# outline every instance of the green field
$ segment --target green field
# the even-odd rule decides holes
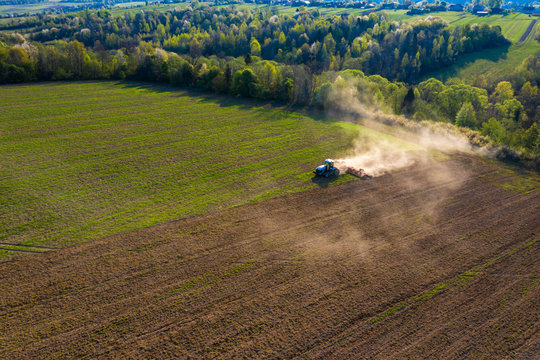
[[[528,37],[521,44],[519,41],[529,25],[535,19],[523,13],[513,13],[507,16],[495,15],[484,17],[478,17],[469,13],[441,12],[411,16],[405,15],[405,10],[387,11],[392,20],[399,21],[412,21],[425,18],[429,16],[438,16],[446,20],[452,25],[459,25],[481,23],[486,23],[493,26],[500,26],[504,36],[511,41],[512,45],[508,47],[489,49],[460,56],[454,64],[438,71],[426,74],[420,81],[433,77],[443,81],[453,78],[459,78],[470,82],[476,75],[488,75],[498,78],[510,73],[519,66],[526,57],[537,54],[540,50],[540,43],[534,39],[540,30],[540,22],[537,22]]]
[[[158,4],[145,6],[131,7],[130,3],[120,6],[120,4],[111,10],[113,14],[120,14],[126,11],[154,10],[163,11],[168,11],[173,10],[176,6],[181,8],[190,5],[190,3],[164,4]],[[213,7],[234,6],[239,9],[253,9],[258,8],[264,11],[274,8],[277,9],[279,15],[287,15],[291,16],[295,14],[298,7],[275,5],[270,6],[247,3],[243,3],[231,5],[215,5],[211,2],[206,2],[205,4]],[[309,11],[313,11],[318,10],[322,16],[330,16],[346,14],[355,15],[360,15],[366,11],[365,9],[339,8],[325,8],[305,7]]]
[[[452,25],[460,25],[480,23],[486,23],[493,26],[500,26],[504,36],[513,42],[518,42],[530,23],[535,19],[523,13],[513,13],[507,16],[500,15],[496,15],[481,17],[468,13],[450,12],[436,12],[427,14],[410,16],[406,15],[406,10],[386,11],[392,21],[403,21],[408,22],[423,19],[429,16],[437,16],[442,18],[449,22]]]
[[[384,10],[389,17],[391,21],[399,21],[408,22],[417,20],[424,19],[429,16],[437,16],[441,17],[447,21],[450,22],[454,21],[461,17],[465,15],[464,13],[452,12],[439,12],[427,14],[409,16],[405,13],[409,10]]]
[[[209,211],[319,186],[312,178],[311,170],[325,158],[342,154],[348,149],[357,133],[379,137],[383,134],[353,124],[332,121],[244,102],[239,104],[232,98],[220,98],[194,95],[171,88],[129,83],[101,82],[36,84],[0,87],[0,241],[16,244],[62,246]],[[340,178],[336,183],[353,179],[348,175]]]
[[[55,10],[64,6],[76,6],[81,5],[81,3],[73,2],[64,2],[60,3],[59,0],[46,0],[42,2],[30,4],[10,5],[0,5],[0,15],[7,15],[15,13],[18,14],[35,14]],[[135,1],[128,3],[118,3],[108,10],[115,14],[121,14],[127,12],[136,12],[143,9],[148,10],[169,11],[177,7],[183,8],[191,4],[189,2],[172,4],[151,4],[145,7],[145,1]]]
[[[172,11],[176,8],[182,8],[186,7],[191,4],[189,2],[170,4],[156,4],[144,5],[144,2],[134,2],[130,3],[123,3],[117,4],[113,7],[107,10],[114,15],[118,16],[126,13],[127,12],[132,13],[136,13],[142,11],[156,11],[161,12]]]
[[[40,13],[44,11],[48,11],[53,10],[59,8],[63,6],[75,6],[80,5],[80,3],[74,2],[62,2],[61,4],[59,0],[47,0],[37,3],[33,3],[14,5],[0,5],[0,14],[5,15],[14,14],[12,13],[21,14],[31,14]]]
[[[513,72],[522,62],[528,56],[540,53],[540,43],[535,38],[540,30],[540,23],[537,22],[530,34],[524,42],[517,44],[513,44],[507,48],[495,48],[469,54],[462,56],[452,65],[435,72],[427,74],[422,80],[432,77],[445,81],[453,77],[463,79],[469,81],[478,75],[489,75],[498,78]]]

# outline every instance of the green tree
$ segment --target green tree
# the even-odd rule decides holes
[[[504,2],[504,0],[486,0],[486,2],[489,8],[492,9],[500,9]]]
[[[189,49],[190,56],[193,58],[197,58],[201,56],[202,52],[202,47],[200,43],[197,39],[198,38],[193,37],[190,42]]]
[[[324,39],[324,41],[323,42],[326,47],[326,49],[329,53],[331,55],[335,54],[336,44],[336,42],[330,33]]]
[[[456,125],[463,127],[476,128],[477,124],[476,119],[476,115],[473,107],[471,103],[468,102],[463,104],[456,116],[456,120],[455,121]]]
[[[437,103],[442,111],[450,120],[455,119],[458,111],[460,110],[464,103],[471,103],[475,109],[482,109],[486,107],[488,101],[487,92],[485,89],[476,88],[469,85],[462,84],[459,84],[448,87],[437,94]]]
[[[10,48],[9,47],[7,58],[8,63],[12,64],[19,67],[24,67],[31,62],[28,56],[26,51],[22,48],[18,46],[14,46]]]
[[[261,54],[261,47],[259,42],[254,38],[251,39],[250,45],[251,55],[254,56],[260,56]]]
[[[497,142],[504,142],[505,133],[505,129],[503,125],[494,118],[490,118],[488,121],[483,123],[481,129],[481,134],[488,136],[493,140]]]
[[[531,126],[524,134],[522,141],[523,146],[524,146],[529,149],[533,150],[538,153],[540,150],[540,128],[536,122],[531,125]]]
[[[510,121],[517,122],[519,119],[520,115],[523,111],[523,106],[518,100],[514,98],[506,99],[503,104],[496,104],[496,107],[501,116],[502,117]]]
[[[500,82],[499,82],[495,89],[493,96],[494,97],[496,102],[503,103],[507,100],[512,99],[514,96],[514,92],[511,83],[507,81],[502,81]]]
[[[316,90],[314,99],[316,104],[324,108],[328,107],[330,104],[330,100],[329,96],[332,90],[332,85],[330,82],[326,82],[323,84]]]
[[[430,103],[434,102],[436,99],[438,94],[445,89],[445,85],[440,81],[433,78],[427,80],[422,82],[417,86],[421,94],[421,98],[426,101]]]
[[[278,40],[279,42],[280,47],[284,47],[286,43],[286,37],[284,33],[282,32],[280,32]]]
[[[235,75],[233,79],[233,88],[236,93],[242,96],[249,97],[255,97],[258,95],[259,87],[259,82],[257,77],[251,69],[247,68],[242,71],[238,71]]]
[[[520,96],[522,100],[522,104],[527,108],[532,108],[538,95],[538,87],[536,86],[533,87],[530,82],[531,81],[527,81],[522,87],[520,92]]]
[[[84,62],[87,55],[83,44],[76,40],[71,41],[66,48],[66,50],[68,57],[68,63],[73,75],[77,79],[82,78]]]
[[[272,62],[265,62],[264,69],[263,67],[264,79],[264,85],[268,90],[272,97],[274,97],[276,90],[277,87],[278,73],[276,68]]]

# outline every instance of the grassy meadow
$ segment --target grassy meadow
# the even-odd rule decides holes
[[[64,2],[60,3],[60,0],[46,0],[42,2],[13,5],[0,5],[0,15],[7,15],[15,13],[20,14],[33,14],[54,10],[63,6],[75,6],[80,5],[80,3],[74,2]]]
[[[534,18],[522,13],[513,13],[507,16],[497,15],[479,17],[469,13],[449,12],[438,12],[427,14],[411,16],[405,15],[406,10],[392,10],[387,12],[391,20],[408,22],[426,18],[428,16],[439,16],[452,25],[460,25],[480,23],[486,23],[493,26],[500,26],[504,36],[513,43],[509,47],[489,49],[461,56],[453,65],[434,72],[429,73],[420,81],[433,77],[443,81],[453,78],[459,78],[467,80],[473,79],[476,75],[487,74],[501,76],[514,70],[528,56],[536,54],[540,51],[540,45],[535,39],[540,27],[538,22],[524,42],[518,43],[521,38]]]
[[[518,67],[526,57],[537,54],[540,50],[540,43],[535,38],[540,30],[540,23],[536,23],[528,37],[521,43],[516,43],[511,45],[507,48],[500,48],[488,49],[481,52],[473,53],[462,56],[452,65],[435,72],[430,73],[426,75],[425,79],[432,77],[445,81],[453,77],[469,80],[473,79],[477,75],[489,75],[497,77],[510,73]]]
[[[502,32],[505,37],[514,43],[519,41],[519,40],[529,25],[534,19],[526,14],[518,13],[513,13],[507,16],[499,15],[494,15],[481,17],[465,12],[461,13],[448,11],[444,12],[437,12],[426,14],[410,16],[405,14],[407,10],[391,10],[386,12],[389,16],[390,20],[408,22],[423,19],[429,16],[436,16],[442,18],[452,25],[459,25],[487,23],[488,25],[495,26],[500,26]]]
[[[239,103],[234,99],[195,95],[164,86],[109,82],[83,82],[79,83],[46,83],[0,87],[0,243],[20,245],[4,247],[0,254],[11,255],[7,248],[24,250],[30,245],[63,246],[209,211],[319,186],[312,178],[311,170],[326,158],[344,154],[359,133],[369,137],[388,136],[353,124],[321,119],[273,108],[261,107],[248,102]],[[353,179],[348,175],[340,178],[336,183]],[[34,246],[31,251],[42,251]]]

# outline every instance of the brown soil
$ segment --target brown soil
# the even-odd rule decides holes
[[[534,358],[540,351],[538,332],[540,324],[540,193],[538,184],[491,162],[468,156],[458,156],[444,163],[424,164],[369,180],[358,180],[192,218],[179,220],[65,249],[16,258],[0,265],[0,358],[277,358],[440,358]]]

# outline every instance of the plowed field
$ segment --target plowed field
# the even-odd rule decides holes
[[[0,358],[263,358],[441,358],[533,358],[539,354],[540,299],[540,196],[538,175],[513,170],[480,158],[462,155],[437,163],[426,162],[367,181],[357,180],[161,224],[46,253],[17,257],[0,265]]]

